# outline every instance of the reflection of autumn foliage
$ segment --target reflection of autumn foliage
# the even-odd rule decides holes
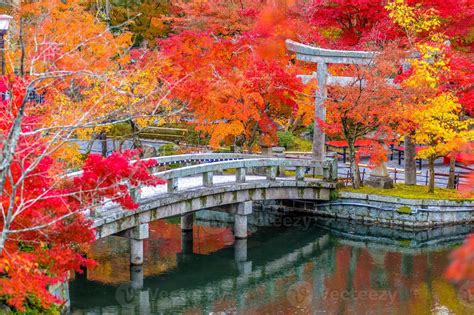
[[[474,280],[474,234],[470,234],[466,239],[463,245],[452,253],[452,261],[449,267],[446,272],[446,276],[453,281]]]
[[[336,263],[334,272],[326,277],[325,282],[326,295],[320,299],[328,313],[351,312],[355,314],[364,314],[372,310],[386,311],[396,309],[396,313],[417,314],[429,313],[433,308],[442,306],[447,308],[450,312],[461,313],[468,313],[465,306],[461,304],[455,292],[455,287],[436,275],[441,275],[447,263],[446,252],[437,252],[415,255],[362,248],[358,249],[344,246],[337,249],[336,256]],[[331,298],[331,294],[338,296],[345,292],[353,293],[347,298]],[[313,305],[319,304],[313,301]]]
[[[234,242],[234,238],[233,233],[231,228],[216,227],[212,227],[196,226],[193,232],[194,243],[193,244],[193,252],[197,254],[202,254],[206,255],[219,250],[225,247],[230,245]]]
[[[94,260],[98,263],[97,267],[88,271],[87,275],[88,279],[110,284],[117,284],[130,281],[130,270],[129,243],[128,239],[119,237],[108,237],[94,243],[87,257]],[[177,266],[177,255],[181,253],[181,228],[179,224],[174,224],[170,223],[165,220],[159,220],[150,224],[150,238],[144,242],[145,261],[144,268],[144,275],[149,276],[156,275],[172,269]],[[233,243],[233,237],[232,230],[228,228],[219,228],[195,226],[193,234],[194,240],[193,252],[196,254],[209,254],[217,251]]]

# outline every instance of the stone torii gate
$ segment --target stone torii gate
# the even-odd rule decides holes
[[[303,44],[290,40],[286,40],[286,46],[288,50],[296,53],[297,60],[313,63],[317,63],[317,71],[310,75],[300,75],[298,76],[305,84],[314,78],[317,78],[318,88],[316,93],[315,110],[315,115],[313,142],[313,155],[316,160],[325,160],[325,134],[318,124],[318,119],[326,121],[326,110],[324,106],[324,102],[327,97],[327,85],[333,85],[346,86],[351,84],[358,79],[354,77],[345,77],[331,76],[328,72],[328,64],[349,64],[368,65],[372,63],[377,53],[375,52],[354,51],[334,50],[319,48]]]

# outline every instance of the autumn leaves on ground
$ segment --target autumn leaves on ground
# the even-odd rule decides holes
[[[459,150],[474,139],[471,116],[474,112],[473,93],[474,6],[471,0],[382,1],[378,0],[250,1],[157,1],[147,0],[125,5],[116,5],[106,1],[68,0],[23,1],[22,6],[2,7],[3,12],[14,17],[5,36],[5,72],[1,80],[0,125],[1,137],[0,183],[1,187],[0,284],[0,304],[17,311],[51,309],[62,303],[48,292],[48,286],[65,280],[70,272],[95,264],[83,256],[94,237],[83,211],[91,211],[106,199],[120,202],[126,210],[137,207],[126,185],[158,185],[164,182],[148,173],[151,162],[138,161],[132,165],[129,161],[141,158],[139,131],[151,126],[176,125],[193,130],[202,143],[215,147],[234,145],[242,150],[255,151],[261,146],[278,143],[278,130],[290,133],[303,130],[313,123],[315,82],[304,85],[295,75],[315,72],[314,66],[297,61],[285,48],[286,39],[326,48],[375,51],[379,52],[369,67],[329,66],[332,75],[357,77],[353,84],[343,87],[330,87],[326,104],[328,120],[320,123],[330,138],[347,140],[356,184],[358,155],[354,147],[355,140],[370,137],[374,139],[370,160],[375,164],[387,159],[382,142],[397,142],[405,136],[426,148],[418,154],[431,163],[437,158]],[[105,158],[92,154],[81,155],[69,139],[102,139],[122,128],[129,130],[125,136],[131,139],[139,151],[115,153]],[[458,281],[473,277],[471,248],[474,242],[471,237],[468,244],[457,252],[449,276]],[[63,174],[80,169],[84,171],[74,178]],[[44,102],[35,101],[31,94],[44,96]]]

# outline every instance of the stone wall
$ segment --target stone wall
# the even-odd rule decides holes
[[[470,201],[426,200],[408,199],[385,196],[372,195],[357,193],[341,192],[337,200],[325,203],[320,203],[296,200],[292,201],[282,201],[282,205],[296,211],[307,212],[323,216],[356,220],[361,222],[374,223],[392,226],[399,226],[411,228],[426,228],[436,226],[469,223],[474,222],[474,202]]]

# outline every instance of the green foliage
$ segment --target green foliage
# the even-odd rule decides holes
[[[181,220],[181,217],[175,216],[177,217],[173,217],[165,219],[166,222],[170,224],[176,225],[180,224]]]
[[[296,151],[303,152],[311,152],[312,150],[312,141],[310,140],[299,138],[295,138],[295,142],[293,146],[289,149]]]
[[[32,252],[34,251],[34,247],[25,243],[24,241],[19,241],[18,246],[19,250],[23,252]]]
[[[47,309],[41,306],[41,303],[37,297],[31,295],[27,297],[24,304],[25,306],[25,311],[21,311],[13,310],[6,306],[4,298],[0,298],[0,315],[8,314],[27,315],[38,315],[42,314],[55,315],[60,315],[61,313],[59,305],[53,305]]]
[[[187,136],[186,136],[185,140],[187,144],[198,145],[208,145],[210,140],[210,136],[202,132],[198,131],[195,130],[194,126],[181,126],[177,128],[187,128],[188,130]]]
[[[290,132],[288,131],[278,131],[277,134],[278,138],[278,142],[279,146],[284,146],[282,147],[288,148],[294,146],[296,137]]]
[[[176,154],[176,148],[175,144],[169,143],[161,146],[158,150],[160,156],[165,156],[172,155]]]
[[[221,147],[217,150],[213,152],[220,153],[232,153],[232,151],[230,147]]]
[[[330,193],[330,200],[334,200],[338,199],[339,196],[337,190],[331,190]]]
[[[365,186],[358,189],[355,189],[351,187],[345,187],[339,190],[341,192],[349,192],[369,194],[389,196],[402,198],[413,199],[423,199],[446,200],[454,200],[458,201],[467,200],[474,200],[474,197],[466,198],[459,194],[457,190],[448,189],[440,188],[435,188],[435,193],[427,193],[426,186],[414,185],[397,184],[393,189],[388,190],[377,188]]]
[[[120,122],[122,123],[113,124],[107,133],[108,136],[114,138],[120,138],[129,137],[132,133],[132,128],[130,124],[126,122]]]
[[[307,126],[307,131],[311,137],[314,135],[314,124],[311,124]]]

